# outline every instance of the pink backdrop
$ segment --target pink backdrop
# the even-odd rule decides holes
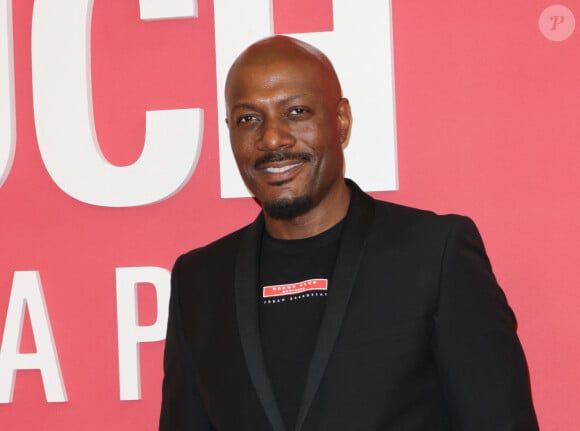
[[[580,175],[580,30],[561,41],[548,40],[539,29],[540,13],[553,3],[537,0],[474,2],[392,0],[396,90],[399,191],[374,193],[375,197],[443,212],[470,214],[481,229],[497,276],[518,316],[520,337],[528,358],[537,413],[542,430],[576,430],[580,424],[580,273],[577,266],[580,231],[578,220]],[[147,22],[139,20],[138,1],[95,0],[93,13],[92,62],[94,109],[97,134],[103,153],[113,164],[128,165],[139,157],[143,144],[146,110],[201,106],[205,113],[203,143],[198,164],[189,182],[175,196],[155,204],[131,208],[110,208],[87,205],[63,193],[48,175],[38,151],[32,102],[31,31],[33,0],[13,1],[14,55],[17,145],[13,166],[0,191],[0,328],[4,328],[14,271],[39,271],[68,399],[65,403],[47,403],[39,370],[18,370],[12,403],[0,404],[0,421],[3,429],[36,430],[156,430],[160,399],[163,342],[141,343],[141,400],[121,401],[119,395],[115,269],[120,267],[155,266],[170,269],[177,254],[210,241],[250,221],[259,210],[251,199],[220,199],[216,92],[213,1],[199,0],[198,18]],[[139,288],[140,325],[156,321],[155,291],[145,284]],[[36,351],[30,322],[25,318],[21,352]],[[579,1],[561,2],[580,18]]]

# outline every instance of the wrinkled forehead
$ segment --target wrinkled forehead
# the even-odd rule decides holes
[[[226,102],[239,93],[241,89],[267,87],[275,83],[293,83],[299,85],[318,86],[320,91],[333,98],[342,96],[337,76],[331,63],[323,54],[316,50],[312,51],[294,43],[275,43],[252,46],[242,53],[231,67],[227,77],[225,90]]]
[[[258,41],[251,45],[242,52],[235,61],[232,67],[234,67],[238,64],[255,65],[277,62],[294,59],[310,60],[322,63],[327,63],[332,67],[327,57],[319,50],[313,46],[300,40],[284,36],[275,36]]]
[[[227,110],[238,104],[250,104],[262,102],[276,103],[276,102],[299,96],[310,96],[318,100],[330,103],[336,103],[341,96],[339,87],[329,74],[327,69],[323,67],[317,62],[313,62],[308,59],[283,59],[285,60],[262,63],[239,64],[231,70],[226,83],[225,94]]]
[[[293,58],[295,59],[286,59],[266,62],[254,63],[240,63],[231,68],[226,81],[226,88],[231,87],[252,81],[263,81],[264,84],[281,76],[285,76],[299,78],[308,78],[314,80],[321,78],[328,79],[326,70],[318,64],[307,59]]]
[[[227,80],[237,77],[239,70],[249,66],[266,66],[276,63],[282,63],[287,64],[289,68],[294,64],[300,63],[310,65],[311,68],[317,68],[338,81],[334,68],[326,55],[317,48],[301,40],[286,36],[272,36],[254,43],[244,50],[236,59],[229,70]]]

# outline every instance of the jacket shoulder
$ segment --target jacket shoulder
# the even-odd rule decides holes
[[[412,207],[390,202],[375,199],[376,209],[376,215],[379,219],[383,218],[387,218],[392,222],[410,224],[415,224],[440,225],[441,227],[464,223],[473,224],[470,218],[463,215],[455,214],[438,214],[433,211]]]
[[[450,238],[466,236],[476,239],[479,243],[483,241],[476,225],[469,217],[456,214],[438,214],[432,211],[416,208],[384,201],[375,200],[374,227],[373,231],[376,239],[384,241],[396,241],[400,244],[414,244],[419,247],[430,247],[439,248],[444,247]]]
[[[225,262],[236,257],[240,242],[244,234],[251,226],[251,224],[228,234],[204,246],[190,250],[177,258],[175,266],[184,265],[191,267],[193,265],[197,267],[201,265],[214,265],[218,262]],[[205,269],[210,269],[210,266]]]

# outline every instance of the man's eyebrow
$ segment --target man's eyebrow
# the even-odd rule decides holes
[[[241,102],[236,104],[231,107],[231,111],[233,111],[237,109],[243,109],[254,110],[258,109],[256,105],[254,103],[248,102]],[[297,99],[306,95],[307,94],[303,93],[301,94],[297,94],[283,97],[278,100],[275,101],[278,103],[287,103],[291,102],[296,99]]]
[[[238,109],[246,109],[253,110],[257,108],[253,105],[254,104],[244,102],[233,105],[231,108],[232,111]]]
[[[298,98],[303,97],[307,94],[303,93],[301,94],[291,95],[283,98],[279,101],[282,102],[290,102]]]

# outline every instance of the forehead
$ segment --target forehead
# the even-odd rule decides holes
[[[314,62],[300,59],[269,62],[262,64],[238,64],[233,67],[228,76],[225,91],[226,101],[229,105],[244,99],[250,100],[263,97],[273,97],[277,94],[283,95],[313,95],[321,97],[327,95],[328,85],[324,84],[330,80],[324,69]]]

